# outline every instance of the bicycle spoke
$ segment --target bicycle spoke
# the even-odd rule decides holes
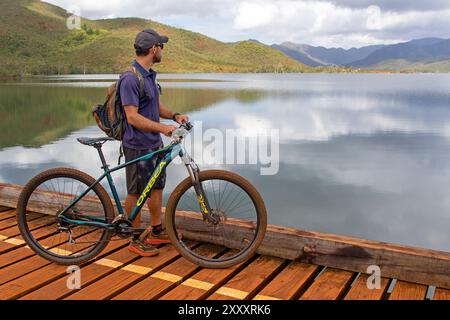
[[[241,221],[245,221],[250,222],[255,227],[258,223],[258,218],[256,209],[252,200],[246,192],[239,186],[231,182],[218,179],[211,179],[202,182],[204,196],[208,202],[211,208],[211,214],[219,221],[216,223],[202,219],[201,221],[191,220],[195,217],[184,214],[187,208],[191,212],[198,212],[198,218],[202,217],[200,205],[193,186],[187,189],[180,198],[177,204],[177,208],[175,212],[174,225],[181,242],[189,240],[195,240],[197,233],[202,242],[207,242],[236,250],[234,255],[226,259],[230,259],[241,254],[246,251],[256,237],[256,227],[247,228],[242,234],[234,231],[236,227],[232,224]],[[198,257],[198,253],[190,250],[188,245],[183,245],[184,250],[189,250],[191,254]],[[192,210],[192,203],[198,209]],[[195,239],[186,236],[191,234]],[[220,256],[217,261],[225,258]],[[211,260],[211,258],[201,257],[202,258]]]
[[[49,215],[54,217],[53,223],[48,226],[49,229],[48,234],[54,234],[54,236],[42,238],[38,236],[43,233],[43,228],[35,229],[29,226],[29,234],[33,241],[39,247],[58,257],[69,257],[74,258],[85,255],[95,248],[95,244],[99,243],[103,237],[105,230],[98,227],[90,226],[80,226],[65,224],[58,227],[57,214],[71,203],[88,189],[89,185],[70,177],[61,176],[48,179],[41,182],[30,195],[25,216],[25,222],[28,226],[33,221],[30,215],[33,208],[32,202],[42,206],[45,210],[54,211]],[[74,206],[67,210],[70,219],[75,220],[84,216],[98,217],[105,221],[107,220],[105,213],[97,204],[101,204],[100,197],[91,189],[84,197],[77,202]],[[73,234],[74,243],[69,243],[71,231]],[[81,237],[83,238],[83,245],[76,240]],[[46,249],[58,246],[59,250],[54,250]],[[85,246],[91,242],[93,246]]]

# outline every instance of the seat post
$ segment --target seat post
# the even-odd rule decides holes
[[[107,170],[108,168],[108,166],[104,157],[104,155],[101,148],[102,148],[102,144],[101,143],[97,143],[93,146],[97,149],[102,165],[102,169]]]

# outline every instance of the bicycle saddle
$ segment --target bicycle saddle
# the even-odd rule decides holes
[[[84,145],[93,146],[96,144],[100,143],[102,144],[107,141],[111,141],[115,140],[114,138],[110,137],[91,138],[87,137],[79,137],[81,138],[77,138],[77,141]]]

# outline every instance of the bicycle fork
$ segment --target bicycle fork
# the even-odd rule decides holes
[[[219,222],[218,218],[217,218],[212,214],[212,210],[210,206],[202,185],[199,179],[199,168],[190,156],[185,152],[182,157],[181,156],[182,160],[186,166],[188,172],[194,187],[195,192],[197,196],[197,200],[199,201],[200,208],[203,216],[203,220],[215,224]]]

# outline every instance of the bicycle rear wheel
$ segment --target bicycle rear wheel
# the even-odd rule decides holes
[[[209,170],[199,172],[199,177],[207,202],[210,206],[215,222],[204,220],[201,206],[190,177],[185,179],[175,188],[168,201],[165,220],[167,232],[173,244],[185,258],[201,266],[211,268],[225,268],[244,261],[253,255],[264,238],[267,224],[267,213],[262,197],[250,182],[235,173],[219,170]],[[222,253],[213,257],[192,248],[192,241],[212,244],[218,246]]]
[[[30,248],[39,255],[50,261],[66,265],[80,264],[96,256],[107,244],[112,234],[109,230],[100,227],[72,224],[61,220],[56,216],[94,183],[95,179],[83,172],[68,168],[55,168],[43,172],[34,177],[26,184],[19,197],[17,208],[17,215],[18,225],[23,238]],[[107,192],[101,185],[97,185],[63,215],[71,220],[86,221],[112,222],[114,216],[114,210]]]

